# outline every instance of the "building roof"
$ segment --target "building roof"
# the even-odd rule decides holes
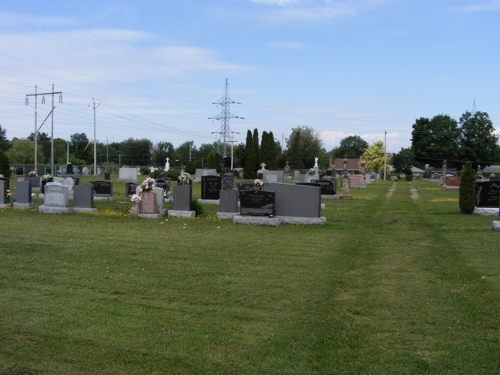
[[[360,158],[348,158],[347,161],[347,170],[360,170],[360,168],[359,164]],[[333,161],[333,165],[334,165],[336,170],[343,170],[343,166],[344,166],[343,162],[344,158],[335,158]],[[366,165],[366,170],[368,170],[368,162]]]

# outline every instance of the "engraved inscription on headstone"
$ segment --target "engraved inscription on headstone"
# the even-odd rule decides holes
[[[202,176],[201,181],[201,199],[212,200],[218,200],[220,196],[220,192],[222,183],[221,177],[215,176]]]
[[[240,211],[241,215],[256,216],[270,216],[274,215],[275,193],[271,191],[253,190],[241,190],[240,193],[240,198],[241,206]]]
[[[156,193],[154,192],[143,192],[139,195],[141,195],[140,211],[140,214],[153,214],[157,213],[157,202]]]
[[[500,187],[500,181],[483,181],[481,182],[476,182],[476,207],[493,208],[499,207]]]

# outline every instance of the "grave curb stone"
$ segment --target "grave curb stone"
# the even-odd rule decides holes
[[[475,207],[473,214],[477,214],[483,216],[498,216],[499,214],[499,208],[489,208],[479,207]]]
[[[217,212],[216,216],[217,216],[218,219],[225,220],[232,220],[235,216],[239,216],[240,214],[236,212]]]
[[[39,206],[39,213],[48,214],[67,214],[72,212],[72,208],[70,207],[64,207],[48,206],[43,205]]]
[[[13,204],[13,208],[20,209],[30,209],[34,208],[35,204],[33,203],[24,203],[14,202]]]
[[[280,225],[281,221],[279,218],[273,217],[271,218],[263,216],[243,216],[239,215],[233,217],[233,224],[259,225],[260,226],[271,226],[276,227]]]
[[[290,224],[295,225],[299,224],[302,225],[325,225],[326,223],[326,217],[313,218],[309,217],[300,217],[282,216],[278,216],[282,223]]]
[[[198,199],[198,203],[202,204],[211,205],[220,205],[220,199],[216,200],[204,199]]]
[[[172,210],[168,210],[168,217],[195,217],[196,213],[195,211],[188,211]]]
[[[140,212],[137,216],[141,218],[148,219],[159,219],[163,217],[164,213],[152,214],[140,214]]]
[[[97,208],[93,208],[77,207],[71,207],[72,209],[71,213],[88,213],[97,211]]]
[[[500,221],[493,221],[492,224],[492,229],[495,231],[500,231]]]

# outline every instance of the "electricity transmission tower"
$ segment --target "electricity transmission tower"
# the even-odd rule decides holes
[[[62,92],[54,92],[54,85],[52,85],[52,92],[38,93],[37,86],[35,84],[35,94],[26,94],[25,105],[29,105],[29,100],[27,99],[31,96],[35,96],[35,103],[34,107],[35,113],[35,121],[34,144],[34,171],[37,172],[37,143],[38,133],[44,124],[48,127],[45,123],[50,115],[51,117],[51,129],[50,127],[51,135],[51,174],[54,175],[54,150],[53,146],[54,138],[54,108],[55,110],[54,101],[54,95],[59,93],[59,103],[62,103]],[[51,110],[40,126],[39,128],[37,125],[37,117],[43,118],[39,115],[37,108],[38,100],[38,96],[42,96],[41,103],[45,105],[45,95],[52,95],[52,103]]]
[[[221,127],[216,131],[211,133],[219,134],[219,144],[223,149],[218,151],[222,156],[224,162],[227,157],[227,143],[231,142],[232,134],[236,132],[231,131],[230,126],[230,118],[236,118],[243,119],[243,117],[236,116],[230,113],[230,104],[242,104],[232,100],[229,95],[228,82],[227,77],[223,97],[218,101],[212,104],[220,105],[222,109],[220,113],[208,119],[219,120],[221,121]]]

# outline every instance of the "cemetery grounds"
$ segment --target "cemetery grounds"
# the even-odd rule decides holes
[[[0,374],[496,374],[500,373],[500,233],[491,231],[491,222],[499,218],[460,214],[458,206],[458,191],[444,190],[426,181],[403,182],[378,181],[363,189],[352,189],[353,200],[325,201],[326,226],[284,225],[277,227],[244,226],[216,219],[217,206],[204,206],[204,218],[147,220],[136,218],[127,213],[130,206],[124,196],[125,183],[114,182],[115,202],[94,202],[99,211],[93,214],[43,215],[36,209],[24,210],[0,209],[0,254],[2,261],[0,276]],[[193,197],[200,198],[200,184],[193,185]]]

